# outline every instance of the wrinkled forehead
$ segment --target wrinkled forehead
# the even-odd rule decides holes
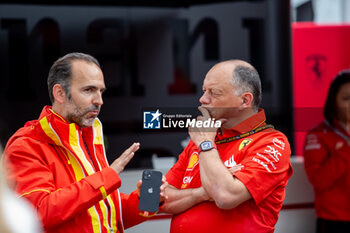
[[[203,82],[203,87],[217,87],[215,86],[222,87],[232,87],[233,70],[232,66],[231,68],[227,66],[221,65],[217,65],[208,71],[208,72]]]

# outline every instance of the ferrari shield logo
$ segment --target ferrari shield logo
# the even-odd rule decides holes
[[[239,151],[245,147],[252,141],[254,141],[252,139],[248,138],[246,139],[245,139],[240,143],[239,147]]]

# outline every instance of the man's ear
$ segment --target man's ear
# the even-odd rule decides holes
[[[60,84],[55,84],[53,87],[53,95],[55,102],[57,102],[61,104],[65,102],[66,98],[66,94],[63,88]]]
[[[252,106],[253,98],[254,98],[252,94],[253,93],[246,92],[242,94],[242,107],[245,108],[251,108]]]

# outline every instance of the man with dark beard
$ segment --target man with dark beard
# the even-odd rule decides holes
[[[102,95],[105,90],[104,77],[97,60],[90,55],[79,53],[70,53],[56,61],[51,68],[48,77],[48,86],[52,107],[45,105],[38,120],[28,122],[11,137],[5,149],[4,162],[9,182],[20,196],[27,198],[36,207],[46,232],[74,233],[79,232],[93,233],[100,232],[123,232],[127,228],[147,219],[140,214],[138,208],[138,189],[128,195],[120,193],[118,189],[121,185],[120,174],[139,148],[140,143],[134,143],[127,149],[109,166],[105,154],[103,139],[102,125],[97,117],[103,102]]]

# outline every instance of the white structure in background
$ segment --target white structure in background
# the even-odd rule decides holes
[[[167,171],[174,165],[176,161],[175,157],[158,157],[158,155],[157,154],[153,154],[152,157],[152,164],[154,169],[157,170],[163,170]]]
[[[350,0],[312,0],[312,2],[314,13],[314,22],[319,23],[331,24],[346,23],[350,23]],[[302,4],[311,1],[309,0],[291,0],[291,3],[293,19],[295,22],[296,16],[296,8]]]

